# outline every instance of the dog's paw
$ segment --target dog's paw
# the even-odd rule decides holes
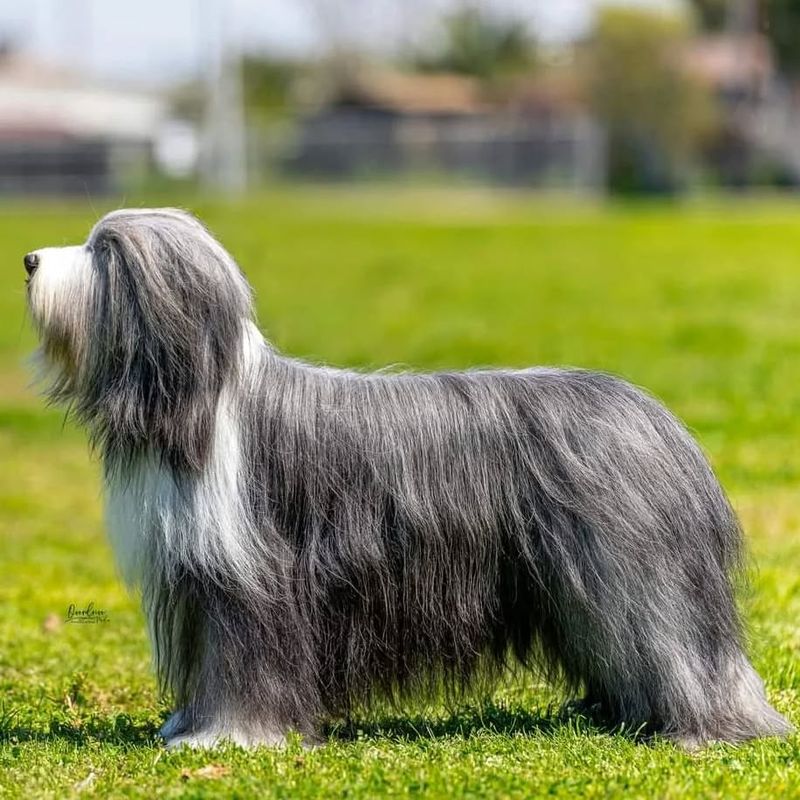
[[[167,749],[178,749],[184,747],[194,749],[210,749],[220,744],[224,741],[219,735],[212,731],[197,731],[195,732],[187,732],[172,736],[165,737]]]
[[[167,749],[177,749],[183,747],[194,749],[208,749],[228,743],[247,748],[263,747],[282,748],[287,744],[284,734],[267,732],[253,732],[235,729],[210,728],[193,731],[182,732],[172,736],[165,736]]]
[[[168,740],[175,737],[184,726],[184,713],[181,708],[170,715],[159,730],[159,734],[163,739]]]
[[[674,745],[679,749],[688,754],[693,754],[697,753],[707,745],[712,743],[713,740],[705,739],[698,735],[688,734],[682,734],[670,738]]]

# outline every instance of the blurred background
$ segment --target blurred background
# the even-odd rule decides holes
[[[800,3],[795,0],[640,0],[636,2],[481,0],[149,0],[123,4],[86,0],[0,2],[0,193],[105,195],[177,186],[187,190],[201,185],[233,195],[280,182],[401,181],[557,190],[604,196],[613,193],[675,195],[703,190],[796,189],[800,179]]]

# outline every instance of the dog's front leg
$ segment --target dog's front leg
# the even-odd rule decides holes
[[[186,706],[175,711],[164,724],[160,732],[169,749],[185,746],[196,748],[210,748],[227,742],[246,747],[268,746],[280,747],[285,745],[289,726],[280,724],[275,718],[256,703],[248,704],[243,692],[231,690],[235,685],[224,672],[231,669],[230,664],[223,664],[216,648],[209,648],[203,656],[203,663],[198,673],[192,696]]]
[[[165,617],[154,616],[163,627],[156,634],[156,653],[169,654],[157,663],[163,682],[170,687],[180,706],[162,726],[161,735],[170,749],[181,746],[204,748],[227,742],[246,747],[266,746],[283,747],[290,730],[302,733],[307,744],[316,740],[313,719],[307,715],[313,706],[307,693],[301,691],[302,663],[286,661],[286,632],[278,625],[266,625],[227,595],[216,596],[216,590],[205,585],[202,597],[183,584],[184,595],[178,600],[179,591],[173,589],[170,622],[164,627]]]

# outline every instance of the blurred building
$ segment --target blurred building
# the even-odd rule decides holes
[[[718,135],[706,154],[725,185],[744,186],[766,182],[800,183],[800,107],[796,94],[778,72],[770,40],[761,34],[721,33],[696,38],[685,55],[685,62],[688,69],[709,87],[717,99],[721,117]]]
[[[131,175],[149,169],[168,110],[166,100],[159,94],[99,85],[61,68],[52,67],[17,53],[0,53],[0,193],[103,193],[120,188]]]
[[[735,34],[719,34],[695,37],[684,56],[685,65],[694,74],[707,84],[727,103],[750,102],[763,98],[768,91],[775,76],[775,65],[770,42],[766,37],[758,34],[745,35]]]
[[[604,148],[602,135],[582,108],[562,93],[537,93],[535,85],[527,85],[511,96],[489,97],[480,82],[458,75],[367,70],[339,86],[321,107],[301,119],[299,133],[287,166],[293,173],[316,177],[347,178],[400,173],[444,174],[477,178],[508,185],[595,188],[603,185]]]

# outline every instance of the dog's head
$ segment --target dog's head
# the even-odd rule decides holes
[[[203,439],[210,422],[206,411],[215,404],[224,382],[236,365],[244,325],[253,313],[249,286],[232,258],[193,216],[175,209],[113,211],[96,224],[84,245],[36,249],[25,256],[30,311],[41,338],[41,355],[51,377],[50,398],[70,403],[76,412],[111,449],[154,447],[171,457],[174,448],[186,450],[184,439]],[[182,456],[194,464],[202,455],[196,446]]]

